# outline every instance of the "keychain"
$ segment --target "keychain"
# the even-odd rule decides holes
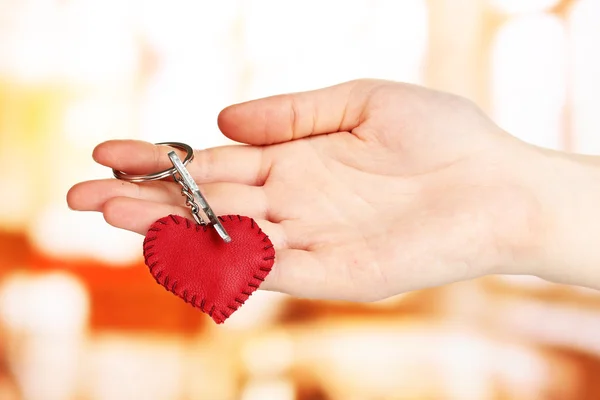
[[[175,142],[156,143],[185,151],[186,155],[183,162],[173,150],[168,155],[173,167],[156,173],[144,175],[131,175],[113,169],[113,176],[121,180],[138,183],[172,177],[182,188],[182,194],[186,199],[185,203],[190,209],[193,220],[177,215],[168,215],[154,222],[148,230],[143,243],[143,253],[146,264],[157,283],[208,315],[218,324],[222,323],[241,307],[252,293],[257,290],[271,270],[275,259],[275,251],[272,242],[253,219],[247,216],[231,215],[216,216],[185,166],[193,160],[193,149],[186,144]],[[201,209],[207,220],[199,213]]]

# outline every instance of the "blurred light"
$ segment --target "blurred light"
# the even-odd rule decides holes
[[[141,258],[142,244],[144,237],[135,233],[116,228],[107,224],[101,213],[84,213],[71,211],[64,205],[57,205],[51,204],[35,218],[29,229],[29,235],[34,245],[42,252],[48,255],[58,257],[75,257],[92,258],[112,264],[134,262]]]
[[[11,382],[9,379],[2,377],[0,380],[0,399],[5,400],[22,400],[21,394],[18,388],[15,383]]]
[[[192,400],[197,399],[208,399],[239,400],[240,381],[238,373],[240,369],[238,354],[239,346],[231,346],[231,338],[219,333],[209,338],[203,333],[199,333],[197,337],[187,342],[184,352],[185,357],[182,380],[185,384],[185,390],[186,394],[183,398]]]
[[[598,93],[600,93],[600,57],[598,57],[598,40],[600,36],[600,2],[596,0],[582,0],[575,2],[569,19],[569,27],[571,35],[572,57],[572,66],[570,78],[573,83],[573,105],[572,110],[574,134],[574,146],[573,151],[590,154],[600,154],[600,118],[598,118]]]
[[[254,376],[260,376],[281,374],[291,367],[294,361],[294,344],[291,337],[282,333],[276,333],[272,334],[267,334],[256,337],[248,341],[244,346],[242,353],[242,357],[247,371]]]
[[[289,299],[288,295],[280,293],[261,290],[256,290],[246,302],[243,307],[231,315],[222,329],[245,330],[263,326],[275,320],[277,316],[282,309],[285,301]]]
[[[32,169],[30,161],[27,157],[23,157],[23,153],[5,148],[0,150],[0,171],[10,171],[13,173],[4,173],[0,174],[0,193],[2,193],[2,201],[0,209],[0,223],[4,229],[21,229],[24,223],[29,220],[31,211],[38,200],[37,196],[34,196],[34,188],[31,181],[22,177],[27,176]],[[22,173],[15,173],[12,171],[21,171]]]
[[[495,360],[490,357],[491,343],[482,335],[474,334],[467,332],[456,332],[441,333],[438,343],[439,357],[439,367],[442,372],[442,382],[444,398],[449,400],[472,399],[493,399],[493,389],[491,382],[490,366]]]
[[[60,52],[53,57],[61,57],[63,73],[70,83],[100,87],[104,84],[123,84],[127,82],[132,83],[138,66],[138,53],[136,48],[132,9],[128,3],[120,0],[104,0],[99,2],[91,0],[79,0],[75,1],[64,2],[61,7],[64,11],[61,22],[62,36],[58,42],[62,47]],[[60,8],[56,2],[55,7]]]
[[[4,31],[0,36],[2,43],[2,57],[0,57],[0,73],[10,76],[14,80],[29,82],[47,82],[57,78],[60,73],[60,59],[57,55],[57,45],[61,40],[57,9],[53,2],[47,1],[39,1],[35,2],[24,2],[20,4],[2,5],[0,7],[7,8],[12,11],[11,20],[8,31]]]
[[[498,301],[494,311],[494,329],[499,333],[504,333],[541,344],[579,350],[600,356],[600,320],[595,309],[586,309],[578,307],[575,304],[571,306],[548,303],[536,300],[527,301],[521,300],[506,300]]]
[[[86,290],[78,280],[65,273],[53,273],[48,275],[35,276],[20,274],[10,276],[0,288],[0,312],[6,325],[12,330],[27,332],[41,332],[45,334],[59,334],[71,332],[79,332],[87,322],[89,302]]]
[[[108,82],[121,82],[132,79],[137,63],[137,54],[135,50],[133,33],[128,4],[118,0],[107,0],[99,2],[87,0],[65,2],[47,1],[26,2],[20,6],[10,5],[13,15],[10,30],[3,35],[3,55],[0,59],[0,71],[14,79],[26,82],[58,82],[66,79],[71,83],[98,85]]]
[[[491,4],[500,10],[507,13],[516,14],[539,12],[547,10],[559,4],[561,0],[490,0]]]
[[[133,336],[117,335],[100,335],[89,341],[87,350],[86,398],[92,400],[125,400],[138,399],[151,400],[178,399],[184,397],[185,357],[186,350],[185,343],[178,339],[142,337],[138,335]],[[201,377],[203,370],[196,369],[194,375]]]
[[[315,332],[313,337],[308,340],[299,354],[308,354],[314,358],[314,365],[324,372],[327,371],[333,381],[346,381],[348,388],[364,393],[379,394],[402,392],[412,396],[415,393],[420,393],[426,398],[438,389],[442,372],[439,368],[439,339],[442,337],[431,329],[423,329],[404,326],[400,329],[392,327],[386,328],[372,328],[365,325],[351,328],[336,327],[332,329]]]
[[[356,63],[362,66],[352,78],[361,77],[373,77],[413,83],[421,83],[422,77],[423,58],[427,51],[428,39],[428,6],[426,1],[420,0],[405,0],[400,2],[396,0],[379,0],[376,6],[371,6],[371,2],[367,2],[368,8],[366,15],[372,14],[372,21],[365,21],[364,16],[358,16],[362,28],[366,30],[360,60]],[[349,45],[348,52],[356,52],[353,47]]]
[[[544,147],[556,149],[560,148],[564,112],[563,108],[566,100],[565,55],[566,40],[564,28],[560,20],[552,16],[519,17],[510,22],[500,30],[495,42],[492,63],[493,67],[492,82],[494,115],[502,127],[512,134],[530,143]]]
[[[286,380],[272,380],[268,381],[251,381],[243,390],[240,400],[295,400],[295,390],[292,383]]]
[[[71,146],[77,149],[88,149],[108,139],[132,138],[133,134],[135,105],[131,104],[130,93],[126,90],[115,90],[108,93],[93,93],[80,100],[72,102],[66,109],[64,116],[63,128],[64,140]],[[72,161],[71,157],[64,161]]]
[[[547,360],[536,350],[528,347],[510,344],[498,344],[488,356],[490,360],[494,360],[490,364],[495,372],[495,380],[510,389],[513,398],[529,399],[534,398],[548,386],[549,380],[553,379],[553,371],[551,370]]]
[[[341,0],[324,2],[315,0],[293,3],[270,0],[259,0],[247,4],[243,36],[243,48],[252,73],[248,88],[248,97],[252,98],[286,92],[308,90],[357,78],[372,77],[417,82],[421,79],[421,64],[427,41],[427,9],[424,0],[406,0],[401,2],[393,0],[378,1],[376,5],[364,0],[348,2]],[[269,18],[276,14],[279,18]]]
[[[139,21],[146,30],[145,47],[155,60],[154,69],[145,76],[140,107],[141,138],[153,142],[171,140],[187,142],[199,148],[212,147],[230,143],[229,139],[220,134],[217,125],[217,117],[220,110],[235,101],[243,66],[239,59],[239,54],[234,37],[238,9],[236,1],[206,3],[188,0],[178,0],[165,7],[163,2],[151,3],[145,2]]]
[[[61,400],[73,398],[79,376],[81,348],[86,329],[89,310],[89,300],[84,287],[77,280],[65,273],[54,273],[38,276],[23,274],[10,276],[0,289],[0,315],[8,329],[8,339],[6,345],[10,350],[10,361],[27,400]]]

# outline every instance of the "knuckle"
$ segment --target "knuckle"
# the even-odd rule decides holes
[[[298,137],[300,130],[299,123],[300,125],[301,117],[300,112],[300,108],[294,96],[289,96],[290,106],[290,125],[291,129],[290,136],[289,140],[293,140]]]
[[[114,226],[115,222],[118,218],[120,206],[119,203],[120,203],[118,198],[113,198],[106,201],[102,209],[102,213],[104,218],[107,223]]]
[[[216,158],[215,150],[211,149],[204,149],[202,150],[196,150],[194,155],[195,171],[196,178],[200,181],[207,181],[211,179],[214,170],[214,166]]]

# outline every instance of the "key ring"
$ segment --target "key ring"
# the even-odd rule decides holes
[[[164,145],[176,148],[185,151],[186,155],[182,162],[174,150],[167,154],[174,167],[150,174],[142,175],[129,175],[124,172],[113,169],[113,174],[115,178],[126,181],[137,183],[163,179],[172,176],[174,180],[182,186],[182,193],[186,198],[186,205],[190,207],[192,215],[197,224],[202,225],[207,224],[199,214],[199,207],[201,207],[212,225],[223,240],[227,243],[232,242],[230,237],[202,194],[198,186],[185,167],[185,166],[194,159],[193,150],[189,145],[178,142],[161,142],[154,145]]]
[[[126,181],[136,183],[157,180],[163,179],[174,175],[177,171],[174,165],[173,167],[155,173],[143,175],[129,175],[124,172],[113,169],[113,174],[115,178]],[[164,145],[182,150],[186,152],[186,155],[182,163],[185,166],[194,159],[194,153],[192,147],[186,144],[178,142],[161,142],[154,145]]]

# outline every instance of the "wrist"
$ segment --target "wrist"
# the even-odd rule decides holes
[[[537,200],[537,210],[533,210],[535,223],[530,231],[532,245],[529,253],[524,252],[521,273],[535,275],[552,282],[600,288],[600,157],[586,157],[547,150],[535,149],[539,156],[525,161],[523,169],[529,172],[523,175]]]

